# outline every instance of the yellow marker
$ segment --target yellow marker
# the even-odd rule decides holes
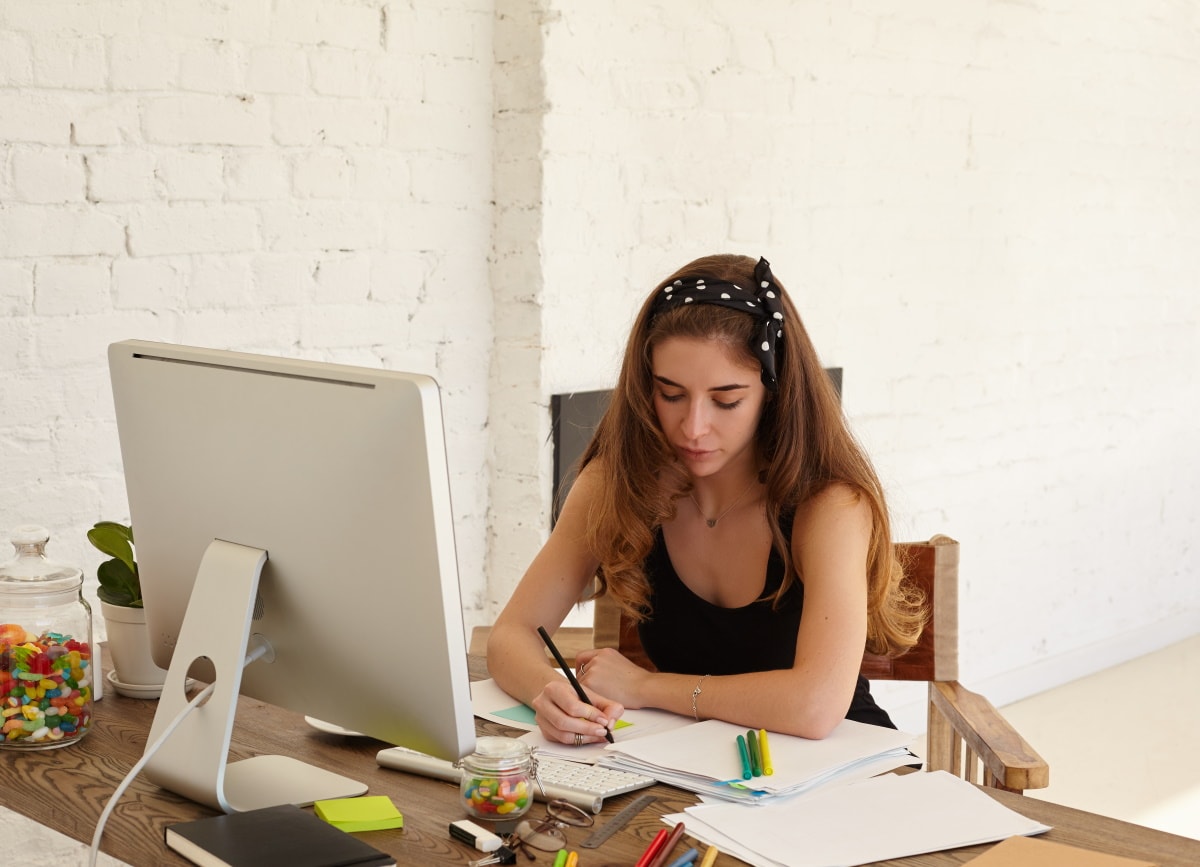
[[[765,775],[773,775],[773,768],[769,745],[767,738],[767,733],[765,729],[760,729],[759,734],[759,746],[762,758],[763,771]]]
[[[567,856],[565,864],[565,867],[577,867],[578,863],[578,852],[571,850]]]
[[[719,854],[717,847],[709,845],[702,859],[699,864],[699,867],[712,867],[718,854]]]

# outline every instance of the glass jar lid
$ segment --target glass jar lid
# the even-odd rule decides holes
[[[14,529],[9,536],[16,551],[14,558],[0,566],[0,593],[41,593],[75,589],[82,584],[82,571],[75,567],[54,562],[46,557],[45,550],[50,534],[45,528],[35,525],[24,525]]]
[[[528,770],[531,757],[531,751],[528,745],[516,739],[496,736],[485,736],[477,739],[474,753],[462,760],[462,764],[470,764],[473,768],[490,771]]]

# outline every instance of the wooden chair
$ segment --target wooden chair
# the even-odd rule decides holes
[[[958,681],[958,542],[946,536],[936,536],[927,542],[897,544],[897,552],[908,576],[923,592],[932,614],[918,644],[895,660],[865,653],[861,671],[870,680],[928,681],[926,769],[946,770],[972,782],[1017,793],[1049,785],[1048,765],[986,698],[963,687]],[[586,647],[613,647],[640,664],[652,668],[640,644],[635,624],[612,601],[602,598],[595,601],[593,628],[566,627],[554,634],[555,643],[571,665],[575,652]],[[471,653],[486,655],[487,627],[477,627],[472,635]]]

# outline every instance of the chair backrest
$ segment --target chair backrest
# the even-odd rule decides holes
[[[923,594],[930,613],[929,619],[918,643],[902,656],[894,658],[864,654],[861,672],[869,679],[924,681],[952,681],[958,678],[958,613],[957,590],[959,543],[949,537],[938,535],[926,542],[896,544],[896,550],[907,577]],[[595,601],[593,625],[595,647],[615,647],[625,656],[649,669],[654,670],[642,648],[635,622],[606,596]]]

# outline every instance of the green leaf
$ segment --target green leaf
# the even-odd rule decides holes
[[[101,563],[97,570],[99,586],[97,594],[101,600],[112,605],[136,608],[142,607],[142,602],[138,577],[124,561],[114,558]]]
[[[129,526],[107,521],[97,523],[87,534],[89,541],[101,552],[120,561],[126,565],[136,581],[137,569],[132,543],[132,531]]]

